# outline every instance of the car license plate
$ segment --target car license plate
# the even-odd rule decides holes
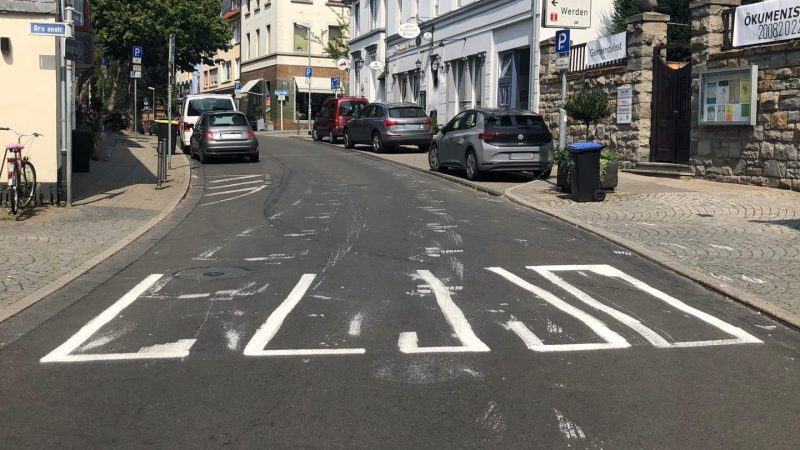
[[[418,127],[418,129],[422,130],[424,127],[424,125],[423,124],[419,124]]]
[[[221,139],[225,140],[232,139],[239,139],[241,136],[241,134],[237,132],[238,133],[221,133]]]
[[[534,158],[534,153],[509,153],[509,160],[533,160]]]

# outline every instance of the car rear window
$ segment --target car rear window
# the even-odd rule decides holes
[[[427,117],[423,109],[418,107],[398,107],[389,109],[389,116],[392,118],[414,118]]]
[[[345,101],[340,104],[339,112],[341,116],[352,116],[358,114],[367,104],[363,102],[357,102]]]
[[[532,115],[506,115],[490,116],[486,121],[486,130],[502,128],[532,128],[545,133],[549,133],[549,130],[541,117]]]
[[[245,116],[241,114],[217,114],[209,116],[210,126],[248,126],[248,122]]]
[[[203,112],[222,111],[230,111],[235,109],[233,103],[232,99],[222,98],[206,98],[204,99],[194,99],[189,101],[187,113],[188,116],[200,116]]]

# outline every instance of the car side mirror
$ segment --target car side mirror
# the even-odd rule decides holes
[[[443,135],[450,131],[448,127],[446,126],[445,126],[441,128],[440,131]]]

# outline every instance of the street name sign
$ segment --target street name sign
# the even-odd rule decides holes
[[[288,91],[286,90],[275,90],[274,93],[278,96],[286,96],[288,95]]]
[[[543,26],[547,28],[568,28],[583,29],[591,27],[591,17],[592,13],[591,0],[544,0]]]
[[[48,23],[30,22],[30,34],[35,35],[48,36],[71,37],[72,34],[66,24],[62,23]]]
[[[570,29],[558,30],[555,35],[556,41],[555,45],[556,53],[568,53],[570,50]]]

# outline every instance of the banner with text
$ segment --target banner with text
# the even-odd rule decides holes
[[[741,6],[736,9],[733,42],[734,47],[757,44],[762,44],[785,40],[800,38],[800,0],[769,0],[763,2],[745,6]]]
[[[622,32],[611,36],[600,38],[586,43],[585,62],[587,67],[599,65],[623,59],[627,57],[627,47],[626,32]]]

